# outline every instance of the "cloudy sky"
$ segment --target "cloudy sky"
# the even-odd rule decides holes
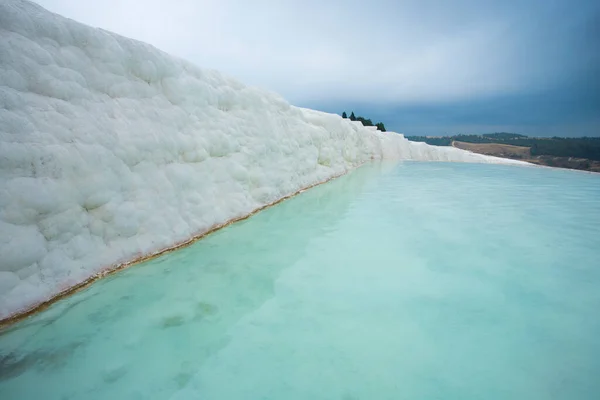
[[[394,1],[284,0],[37,0],[36,2],[52,11],[91,25],[147,42],[165,51],[189,60],[200,66],[218,69],[245,82],[279,92],[293,104],[333,112],[352,111],[385,122],[388,128],[408,134],[478,133],[504,131],[543,136],[600,136],[600,0],[398,0]]]

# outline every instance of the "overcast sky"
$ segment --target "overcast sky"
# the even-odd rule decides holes
[[[187,59],[200,66],[218,69],[245,82],[279,92],[293,104],[339,113],[353,110],[358,114],[384,121],[389,128],[407,134],[477,133],[507,131],[535,135],[600,136],[600,0],[400,0],[396,1],[312,0],[297,1],[275,0],[37,0],[39,4],[50,10],[84,23],[147,42],[167,52]]]

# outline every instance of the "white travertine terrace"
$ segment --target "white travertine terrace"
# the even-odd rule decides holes
[[[372,159],[429,160],[514,163],[457,149],[410,142],[398,133],[382,133],[334,115],[292,106],[278,95],[246,86],[215,71],[201,69],[190,63],[171,56],[147,44],[90,27],[49,12],[35,4],[21,0],[0,0],[0,319],[23,312],[81,282],[116,265],[165,249],[210,229],[305,188],[344,173]]]

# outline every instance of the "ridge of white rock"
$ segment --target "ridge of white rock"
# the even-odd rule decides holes
[[[376,132],[334,115],[292,106],[277,95],[249,87],[216,72],[200,69],[190,63],[168,55],[147,44],[84,25],[52,13],[25,0],[0,0],[0,319],[25,311],[94,275],[122,263],[164,249],[309,186],[341,174],[369,160],[385,158],[479,162],[510,162],[450,148],[441,148],[407,141],[401,134]]]

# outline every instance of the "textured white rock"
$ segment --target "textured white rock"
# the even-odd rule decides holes
[[[275,94],[248,87],[217,72],[200,69],[186,61],[169,56],[151,46],[57,16],[32,3],[20,0],[0,0],[0,319],[29,308],[71,286],[118,263],[165,248],[304,188],[342,173],[371,159],[388,158],[482,162],[509,162],[450,148],[440,148],[406,141],[401,134],[377,132],[334,115],[294,107]]]

